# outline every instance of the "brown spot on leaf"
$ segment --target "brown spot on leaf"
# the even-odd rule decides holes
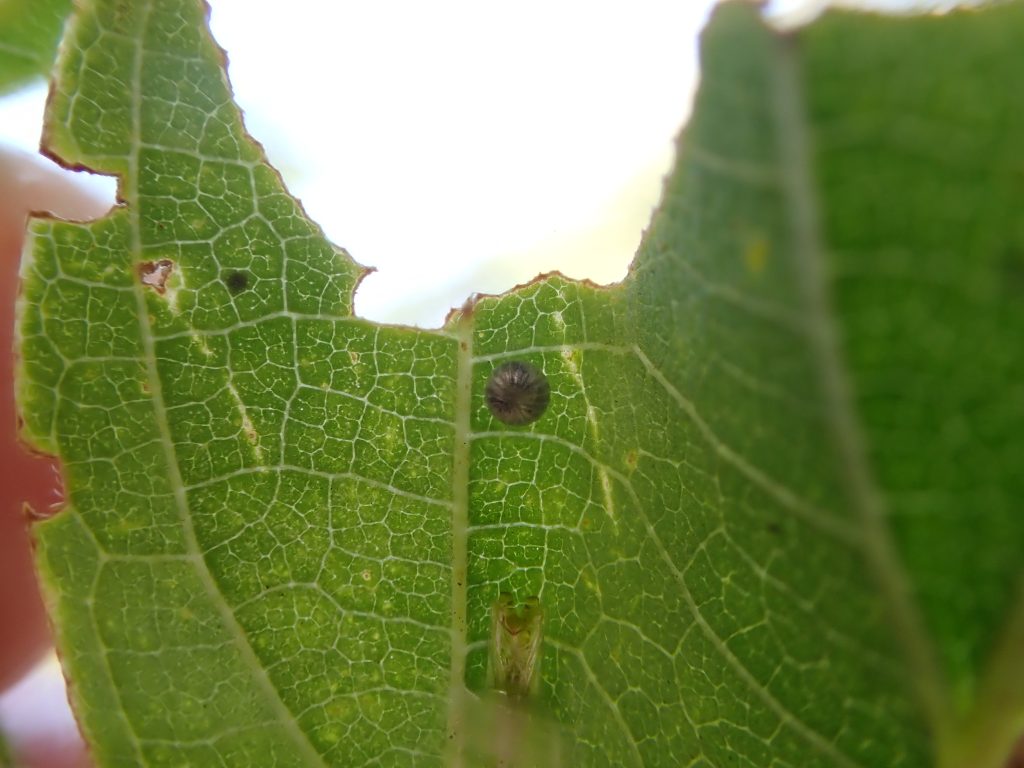
[[[161,259],[157,261],[141,262],[138,267],[139,276],[142,283],[151,287],[160,295],[165,294],[166,284],[174,268],[174,262],[169,259]]]
[[[1006,764],[1006,768],[1024,768],[1024,735],[1022,735],[1015,746]]]
[[[631,471],[635,470],[638,462],[638,453],[635,449],[631,449],[626,454],[624,458],[625,463],[629,470]]]

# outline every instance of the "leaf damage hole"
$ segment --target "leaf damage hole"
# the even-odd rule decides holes
[[[169,259],[162,259],[155,261],[151,261],[141,262],[138,266],[138,272],[140,279],[143,284],[151,287],[160,295],[164,295],[167,282],[174,269],[174,262]]]
[[[18,477],[17,488],[12,500],[20,504],[23,513],[28,520],[42,520],[57,514],[66,506],[66,495],[61,464],[56,456],[36,448],[24,434],[25,425],[22,417],[19,413],[16,417],[16,438],[0,448],[5,463],[12,477]]]

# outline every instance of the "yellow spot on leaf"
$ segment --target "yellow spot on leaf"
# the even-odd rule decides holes
[[[744,249],[743,257],[747,269],[753,276],[758,276],[764,271],[769,253],[769,244],[767,238],[762,234],[759,234],[748,237]]]

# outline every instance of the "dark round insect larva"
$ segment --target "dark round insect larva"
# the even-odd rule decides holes
[[[546,378],[538,369],[528,363],[517,361],[512,361],[503,364],[494,370],[486,384],[485,393],[486,403],[493,416],[504,423],[517,426],[528,424],[538,419],[548,406],[550,395],[550,388]]]

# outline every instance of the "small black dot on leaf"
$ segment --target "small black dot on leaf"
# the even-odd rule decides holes
[[[232,294],[237,294],[246,289],[249,283],[249,278],[248,274],[242,271],[235,270],[230,272],[225,276],[224,280],[229,290]]]
[[[493,416],[504,423],[516,426],[524,425],[537,420],[547,408],[550,397],[550,388],[546,378],[538,369],[528,363],[517,361],[512,361],[503,364],[494,370],[486,385],[485,392],[486,404]]]

